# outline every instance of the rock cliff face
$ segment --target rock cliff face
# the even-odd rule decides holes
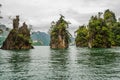
[[[32,41],[30,37],[30,32],[26,24],[25,23],[24,21],[22,28],[21,26],[19,29],[19,16],[16,16],[16,19],[13,20],[13,28],[10,32],[8,36],[5,41],[4,41],[2,46],[1,49],[9,50],[16,49],[32,49],[33,48],[32,43]]]
[[[64,16],[61,15],[60,19],[55,23],[56,22],[52,22],[52,26],[50,32],[50,36],[51,40],[50,43],[50,47],[54,49],[57,48],[62,49],[70,47],[69,46],[70,34],[67,30],[69,22],[68,24],[68,22],[64,20]]]
[[[67,40],[66,41],[64,36],[63,38],[60,34],[56,39],[53,37],[51,37],[51,41],[50,44],[51,48],[55,49],[56,48],[62,49],[70,47],[69,46],[69,44]]]

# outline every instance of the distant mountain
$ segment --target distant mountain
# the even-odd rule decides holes
[[[33,45],[42,46],[49,46],[50,42],[50,35],[44,32],[36,31],[38,32],[32,32],[31,37],[33,41]],[[74,45],[75,41],[75,38],[71,37],[70,39],[71,39],[70,45]]]
[[[70,46],[76,45],[75,44],[75,38],[74,37],[70,37],[71,43],[70,41]]]
[[[32,32],[31,37],[33,41],[33,45],[41,45],[48,46],[50,42],[50,35],[44,32],[36,31],[38,32]]]
[[[6,25],[0,24],[0,44],[1,46],[3,42],[6,38],[9,33],[10,29],[5,26]]]

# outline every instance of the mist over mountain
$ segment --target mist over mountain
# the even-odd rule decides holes
[[[36,31],[38,32],[32,32],[31,37],[33,41],[33,44],[36,45],[41,45],[48,46],[50,42],[50,35],[44,32]]]

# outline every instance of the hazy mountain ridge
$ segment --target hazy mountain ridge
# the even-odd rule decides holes
[[[36,31],[38,32],[32,32],[31,37],[33,41],[33,45],[42,46],[49,46],[50,42],[50,35],[44,32]],[[70,39],[71,39],[70,45],[74,45],[75,38],[71,37]]]
[[[0,45],[2,45],[4,40],[5,40],[7,36],[9,33],[10,29],[7,27],[5,26],[7,25],[1,24],[0,25]]]
[[[50,35],[44,32],[36,31],[38,32],[32,32],[31,37],[33,41],[33,45],[41,45],[48,46],[50,42]]]

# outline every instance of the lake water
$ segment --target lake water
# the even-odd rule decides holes
[[[20,51],[2,50],[0,50],[0,80],[120,80],[120,47],[115,48],[103,49],[97,49],[81,48],[77,48],[74,46],[70,46],[70,48],[65,50],[54,50],[49,48],[49,46],[36,46],[35,49]]]

